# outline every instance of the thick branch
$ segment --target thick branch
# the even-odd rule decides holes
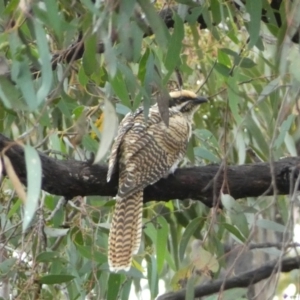
[[[289,272],[292,270],[300,268],[300,259],[297,257],[291,258],[284,259],[280,265],[278,262],[278,260],[269,262],[261,267],[251,271],[242,273],[237,276],[228,279],[224,279],[218,280],[195,287],[195,297],[200,297],[205,296],[216,293],[222,290],[226,290],[238,287],[247,287],[267,278],[269,278],[273,273],[280,272]],[[162,295],[157,298],[159,300],[184,300],[186,292],[185,290],[182,290],[178,292],[173,292]]]
[[[107,166],[72,160],[59,160],[49,157],[44,154],[40,153],[43,171],[42,189],[52,194],[63,195],[69,199],[79,195],[84,196],[90,195],[115,196],[117,192],[117,176],[114,176],[111,182],[107,183],[106,180]],[[157,183],[146,188],[144,198],[145,201],[154,200],[187,199],[188,198],[197,199],[209,206],[213,206],[214,195],[219,194],[224,178],[220,166],[215,164],[199,167],[182,168],[177,170],[174,175],[170,175],[167,179],[162,179]],[[257,163],[237,166],[227,166],[227,178],[228,184],[223,185],[229,187],[228,191],[223,191],[223,193],[230,193],[235,199],[247,197],[256,197],[263,194],[272,195],[270,167],[268,163]],[[287,169],[300,164],[300,157],[291,157],[275,162],[275,172],[277,189],[278,194],[289,194],[289,181],[282,176]],[[24,184],[26,184],[26,170],[23,150],[21,146],[14,144],[4,153],[10,158],[16,173]],[[11,142],[12,142],[0,133],[0,151]],[[214,177],[218,174],[218,178]]]

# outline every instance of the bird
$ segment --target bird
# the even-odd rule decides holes
[[[192,133],[193,116],[201,104],[207,102],[207,98],[198,95],[191,91],[185,90],[177,90],[169,92],[169,122],[168,127],[161,117],[157,103],[150,107],[148,117],[145,119],[143,107],[139,107],[136,111],[128,113],[120,123],[117,135],[113,143],[108,164],[107,183],[111,180],[113,174],[118,170],[119,176],[118,191],[116,197],[116,203],[108,238],[108,264],[111,272],[128,271],[131,267],[133,255],[137,254],[141,243],[142,227],[143,189],[174,172],[186,153],[187,145]]]

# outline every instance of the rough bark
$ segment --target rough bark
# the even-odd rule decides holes
[[[224,186],[223,193],[230,193],[235,199],[247,197],[257,197],[263,194],[268,195],[272,195],[273,191],[271,183],[272,179],[269,163],[255,163],[236,166],[228,166],[225,178],[224,177],[224,168],[217,164],[198,167],[180,168],[172,175],[165,179],[162,179],[154,185],[148,186],[145,190],[144,201],[156,200],[165,201],[172,199],[185,199],[190,198],[195,200],[199,200],[209,206],[213,206],[219,195],[222,186]],[[68,199],[78,196],[98,195],[105,196],[115,196],[117,191],[117,174],[113,177],[111,182],[107,183],[106,180],[107,166],[94,164],[87,161],[63,160],[59,160],[40,153],[40,157],[43,171],[42,189],[52,194],[65,196]],[[24,158],[23,148],[0,134],[0,151],[9,145],[5,153],[11,161],[16,173],[24,184],[26,184],[26,170]],[[300,157],[288,157],[274,163],[276,185],[278,194],[288,194],[290,189],[289,180],[286,175],[286,171],[295,166],[300,164]]]

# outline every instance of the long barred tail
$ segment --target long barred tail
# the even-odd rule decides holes
[[[131,268],[132,256],[138,252],[141,240],[142,226],[143,191],[139,191],[127,198],[121,199],[117,199],[117,201],[109,235],[108,252],[108,262],[111,271],[116,272],[120,270],[128,271]]]

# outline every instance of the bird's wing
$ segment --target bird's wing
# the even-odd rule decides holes
[[[158,111],[154,111],[150,115],[146,124],[142,120],[142,115],[140,115],[134,120],[134,124],[128,132],[124,136],[120,146],[121,148],[119,184],[118,196],[121,198],[128,197],[133,193],[144,188],[148,185],[154,183],[167,174],[174,165],[177,165],[184,155],[191,129],[187,122],[180,113],[170,115],[168,128],[161,119]]]
[[[114,173],[117,164],[119,147],[122,141],[125,134],[131,129],[134,124],[134,120],[138,115],[142,113],[143,109],[142,107],[141,107],[133,113],[132,112],[127,114],[120,123],[118,133],[114,141],[111,151],[109,162],[107,177],[107,181],[109,182],[113,173]]]

